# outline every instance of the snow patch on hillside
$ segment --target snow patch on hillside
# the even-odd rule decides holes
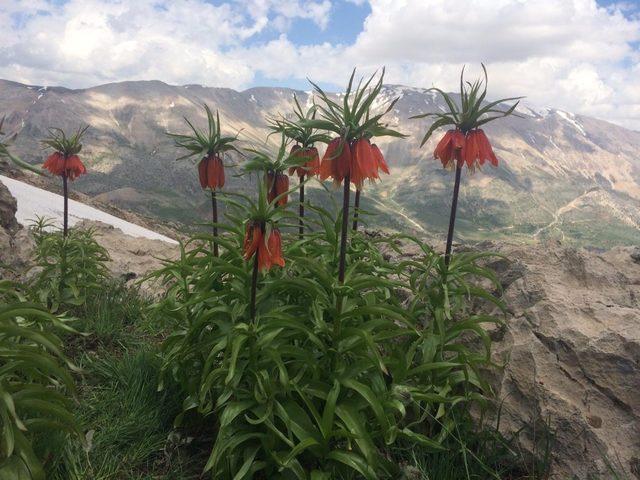
[[[586,137],[587,135],[583,127],[580,123],[575,120],[575,115],[561,110],[556,110],[555,113],[568,123],[574,128],[581,134]]]
[[[16,217],[18,222],[23,225],[28,225],[38,216],[49,218],[53,220],[54,224],[61,227],[63,219],[63,197],[59,195],[33,186],[23,182],[0,175],[0,180],[17,200],[17,208]],[[160,240],[168,243],[177,244],[175,240],[97,209],[69,198],[69,224],[72,226],[85,219],[98,221],[112,226],[119,229],[124,233],[129,236]]]

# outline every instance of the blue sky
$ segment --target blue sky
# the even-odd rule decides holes
[[[388,83],[455,89],[461,66],[467,65],[470,73],[478,72],[480,61],[488,66],[491,80],[490,95],[497,97],[525,95],[533,106],[550,106],[602,118],[640,129],[640,14],[640,0],[157,0],[0,0],[0,77],[37,85],[62,85],[75,88],[123,80],[156,79],[173,84],[195,83],[241,89],[257,86],[285,86],[309,90],[308,77],[330,89],[340,89],[354,66],[365,75],[386,65]]]

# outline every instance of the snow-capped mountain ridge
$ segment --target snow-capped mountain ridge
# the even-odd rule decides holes
[[[18,134],[15,151],[31,162],[42,162],[41,139],[52,125],[74,131],[82,122],[91,125],[82,150],[91,173],[76,182],[76,188],[103,201],[161,218],[190,222],[207,219],[207,200],[199,189],[195,169],[190,161],[174,162],[179,155],[164,132],[185,132],[184,115],[204,127],[203,101],[220,112],[224,131],[230,135],[241,131],[242,146],[265,147],[266,117],[290,112],[293,93],[303,105],[312,105],[311,93],[284,88],[252,88],[242,92],[224,88],[210,88],[196,85],[173,86],[157,81],[124,82],[77,90],[49,86],[41,98],[36,87],[0,80],[0,115],[6,115],[5,131]],[[470,237],[507,234],[528,237],[553,221],[555,211],[594,188],[602,191],[604,195],[588,195],[578,207],[562,213],[552,228],[545,230],[544,236],[565,237],[598,246],[619,243],[640,243],[640,231],[633,225],[640,210],[640,133],[585,116],[548,107],[542,108],[522,102],[515,115],[492,123],[485,128],[501,161],[499,169],[487,168],[463,179],[459,217],[460,235]],[[374,221],[397,228],[415,229],[414,222],[430,231],[445,230],[452,178],[431,156],[439,132],[422,149],[418,147],[430,119],[412,120],[408,118],[421,113],[443,111],[445,104],[437,93],[424,88],[386,84],[375,104],[379,108],[400,97],[385,121],[409,137],[404,140],[385,138],[376,140],[386,153],[393,174],[364,191],[372,209],[384,214]],[[229,173],[229,188],[247,189],[249,178],[236,178]],[[628,212],[633,222],[623,221],[613,211]],[[394,215],[397,205],[410,220]],[[273,135],[267,147],[278,140]]]

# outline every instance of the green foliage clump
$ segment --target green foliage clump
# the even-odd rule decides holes
[[[34,275],[30,284],[30,290],[38,301],[47,306],[54,313],[62,306],[66,307],[83,305],[88,295],[101,289],[108,278],[106,263],[109,259],[108,253],[95,239],[95,232],[92,228],[85,229],[75,228],[69,230],[68,235],[64,236],[62,231],[53,228],[47,220],[40,218],[31,226],[36,245],[34,253]]]
[[[286,268],[274,269],[260,279],[254,316],[250,307],[251,266],[242,257],[243,236],[242,207],[231,204],[227,216],[226,233],[218,238],[223,250],[217,259],[208,252],[206,236],[196,237],[182,247],[181,257],[155,274],[168,286],[167,294],[154,308],[173,330],[162,346],[164,382],[180,384],[184,392],[183,410],[175,422],[180,425],[196,419],[214,426],[215,437],[206,469],[215,479],[281,478],[285,479],[384,478],[399,474],[399,466],[388,453],[397,442],[408,442],[430,451],[442,451],[454,420],[450,413],[455,405],[481,399],[489,391],[478,370],[490,363],[490,341],[481,324],[499,321],[492,317],[471,315],[468,307],[471,296],[500,303],[472,280],[478,277],[495,280],[490,272],[478,266],[479,255],[456,256],[447,270],[441,257],[416,239],[405,237],[371,239],[361,234],[354,235],[348,248],[344,283],[337,281],[340,219],[319,208],[310,206],[315,216],[306,220],[316,228],[299,241],[285,235]],[[389,261],[389,254],[400,250],[399,241],[417,244],[421,253],[404,262]],[[479,351],[459,342],[462,335],[477,335],[485,345]]]
[[[62,318],[53,315],[38,305],[27,301],[15,284],[0,280],[0,478],[44,480],[43,459],[48,456],[47,448],[35,449],[33,441],[39,435],[48,436],[60,431],[78,433],[78,427],[71,412],[72,406],[67,394],[75,391],[70,371],[77,368],[64,356],[61,339],[56,333],[73,331]]]

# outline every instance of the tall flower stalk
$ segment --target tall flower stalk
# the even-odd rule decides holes
[[[450,95],[437,88],[429,89],[440,94],[447,105],[447,110],[443,113],[427,113],[410,117],[414,119],[431,117],[436,119],[425,134],[420,144],[421,148],[438,128],[450,125],[454,127],[446,132],[438,143],[434,151],[434,158],[440,160],[445,169],[455,169],[455,179],[445,253],[445,266],[450,264],[462,169],[465,164],[470,172],[480,167],[488,160],[494,167],[498,167],[498,160],[486,135],[479,127],[492,121],[513,114],[521,97],[512,97],[485,103],[488,79],[486,67],[482,65],[484,79],[479,79],[472,83],[464,81],[464,67],[460,77],[460,104],[458,105]],[[495,108],[499,105],[510,101],[517,101],[509,109],[503,110]]]
[[[222,189],[225,183],[225,175],[223,158],[225,153],[231,151],[240,152],[233,144],[237,140],[237,136],[222,136],[219,114],[216,110],[215,118],[207,104],[203,105],[207,118],[208,125],[206,130],[199,130],[185,117],[184,119],[192,133],[188,135],[167,133],[174,141],[176,147],[186,150],[188,153],[178,158],[179,160],[196,156],[203,156],[198,164],[198,172],[201,189],[210,191],[211,205],[212,231],[213,235],[212,248],[214,257],[219,257],[218,234],[218,207],[217,190]]]
[[[305,184],[307,180],[320,172],[320,158],[316,144],[321,143],[329,143],[330,136],[319,132],[314,128],[305,125],[306,121],[315,119],[317,109],[315,104],[305,111],[300,104],[298,97],[293,95],[293,120],[284,117],[271,119],[270,129],[275,133],[280,133],[295,144],[291,147],[290,156],[296,164],[289,168],[289,175],[297,175],[298,179],[299,198],[298,215],[298,234],[301,240],[304,236],[304,218]]]
[[[370,111],[383,86],[384,68],[375,83],[376,73],[365,81],[361,79],[354,90],[355,69],[352,74],[341,102],[335,101],[316,84],[311,82],[320,101],[317,107],[320,118],[304,121],[303,125],[331,132],[336,136],[329,142],[320,167],[320,180],[331,178],[336,186],[342,185],[343,191],[342,220],[339,256],[338,279],[339,283],[344,283],[346,267],[346,254],[349,222],[350,194],[350,183],[354,184],[357,191],[362,189],[365,180],[375,180],[379,178],[378,158],[374,157],[370,141],[372,137],[386,136],[403,137],[401,133],[388,128],[381,123],[381,118],[392,109],[398,99],[394,99],[379,113],[372,115]],[[338,297],[338,311],[342,306],[342,297]]]
[[[72,181],[81,175],[86,173],[86,169],[78,155],[82,148],[80,141],[82,137],[88,128],[87,126],[78,129],[75,134],[71,136],[67,136],[63,130],[56,128],[49,129],[50,136],[41,141],[46,147],[55,150],[47,158],[42,167],[48,170],[51,174],[62,177],[64,206],[63,207],[63,236],[67,238],[68,230],[68,180]]]
[[[263,184],[267,202],[275,207],[285,207],[288,203],[289,194],[291,193],[289,178],[287,171],[295,171],[299,166],[300,160],[294,149],[293,153],[287,153],[287,138],[282,131],[280,145],[278,150],[275,154],[268,152],[255,149],[246,149],[246,152],[252,156],[244,163],[244,171],[247,173],[257,172],[262,174],[262,184]]]
[[[259,274],[261,272],[265,273],[275,266],[284,267],[285,261],[282,252],[282,241],[280,232],[277,226],[278,221],[287,213],[277,203],[289,192],[284,192],[270,200],[269,195],[269,186],[265,178],[258,185],[258,199],[256,203],[250,203],[248,219],[245,224],[245,232],[243,244],[243,256],[246,261],[252,261],[252,270],[249,299],[249,313],[251,320],[255,320],[256,314],[256,298]],[[250,160],[248,171],[252,171],[252,164]],[[262,160],[262,158],[253,160],[254,164]],[[262,176],[266,177],[266,173]]]
[[[294,94],[293,120],[284,117],[271,119],[270,126],[274,133],[280,133],[295,144],[290,149],[290,156],[294,165],[290,167],[288,172],[290,176],[297,175],[299,188],[299,205],[298,212],[299,236],[302,240],[304,236],[305,198],[305,184],[308,179],[318,174],[320,166],[320,160],[316,144],[321,142],[326,143],[330,140],[326,134],[320,133],[315,129],[304,124],[306,121],[315,119],[317,108],[313,105],[305,111],[300,104],[298,98]]]

